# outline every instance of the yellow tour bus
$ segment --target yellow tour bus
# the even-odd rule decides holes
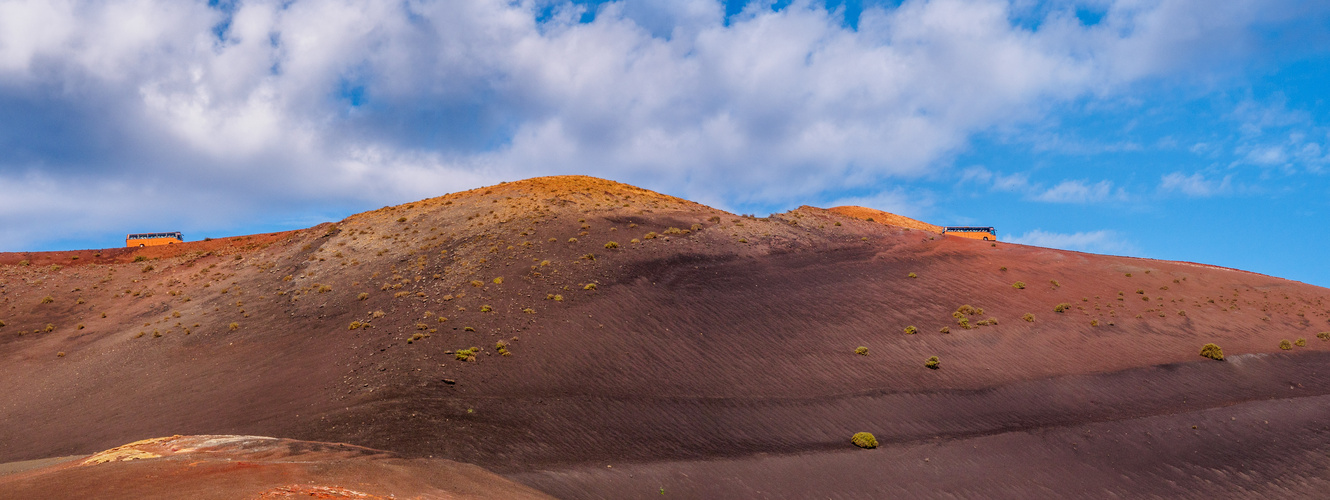
[[[964,226],[951,226],[949,227],[944,227],[944,234],[953,234],[957,236],[974,239],[981,239],[985,241],[997,241],[994,227]]]
[[[163,233],[139,233],[126,235],[126,247],[140,247],[164,245],[179,243],[183,243],[182,232],[165,232]]]

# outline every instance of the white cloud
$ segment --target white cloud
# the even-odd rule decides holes
[[[718,1],[631,0],[599,6],[593,23],[576,22],[584,8],[555,0],[436,2],[277,0],[238,1],[230,12],[198,0],[13,0],[0,3],[0,101],[13,111],[0,110],[0,183],[18,191],[39,189],[38,177],[74,193],[71,182],[128,186],[155,185],[182,195],[173,215],[238,219],[277,202],[346,206],[397,202],[460,187],[543,174],[586,173],[632,182],[684,196],[742,204],[782,202],[929,173],[965,147],[971,134],[1003,124],[1040,119],[1056,103],[1110,94],[1138,80],[1223,69],[1260,48],[1263,39],[1250,28],[1297,20],[1298,3],[1118,0],[1110,3],[1103,23],[1081,26],[1069,9],[1054,10],[1033,29],[1014,24],[1012,4],[998,0],[911,0],[890,8],[868,7],[853,31],[812,0],[775,10],[758,1],[727,21]],[[93,188],[77,198],[31,199],[39,214],[59,212],[58,203],[73,203],[104,218],[137,219],[141,214]],[[1046,201],[1081,202],[1116,196],[1107,185],[1068,181],[1035,197]],[[58,218],[21,219],[5,213],[0,225],[69,226]],[[1027,179],[992,177],[994,190],[1020,190]],[[15,249],[41,239],[13,238],[4,243]],[[218,204],[189,203],[201,199],[226,200]],[[538,22],[547,5],[554,14]]]
[[[1101,230],[1088,232],[1062,233],[1048,232],[1036,229],[1016,237],[1008,238],[1007,242],[1035,246],[1096,253],[1135,256],[1139,256],[1141,252],[1137,246],[1126,240],[1120,234],[1110,230]]]
[[[1202,173],[1194,173],[1190,175],[1185,175],[1179,171],[1165,175],[1161,177],[1160,190],[1167,192],[1180,192],[1188,196],[1197,197],[1207,197],[1230,191],[1232,176],[1226,176],[1220,181],[1209,180]]]
[[[1128,197],[1122,188],[1113,189],[1113,183],[1107,180],[1092,184],[1079,180],[1067,180],[1032,196],[1033,200],[1056,203],[1089,203],[1110,200],[1124,200]]]

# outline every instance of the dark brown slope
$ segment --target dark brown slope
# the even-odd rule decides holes
[[[624,185],[587,177],[559,177],[511,183],[352,216],[342,222],[262,240],[183,245],[140,263],[94,264],[39,256],[64,268],[6,265],[0,275],[0,380],[0,462],[86,453],[135,439],[172,434],[253,434],[350,443],[408,454],[449,458],[517,475],[564,495],[596,494],[598,482],[562,481],[532,473],[546,469],[576,476],[614,464],[816,454],[845,452],[849,434],[866,429],[892,447],[934,441],[952,442],[1106,422],[1145,422],[1157,416],[1325,395],[1330,387],[1311,376],[1327,369],[1328,290],[1276,278],[1195,264],[1103,256],[957,238],[869,222],[810,207],[762,219],[739,216]],[[1261,362],[1213,362],[1196,355],[1207,341]],[[962,304],[984,309],[965,318],[973,325],[993,317],[997,323],[963,330],[952,314]],[[1075,466],[1049,472],[1045,482],[1075,482]],[[1163,457],[1123,465],[1143,469],[1176,466]],[[450,350],[480,346],[474,362],[458,361]],[[1150,492],[1174,479],[1143,477],[1137,487]],[[1278,341],[1299,338],[1308,345],[1283,352]],[[1302,452],[1325,452],[1318,440],[1306,440]],[[942,370],[922,367],[930,355],[941,356]],[[498,355],[499,340],[513,355]]]

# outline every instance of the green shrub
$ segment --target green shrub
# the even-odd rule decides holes
[[[912,272],[907,275],[908,278],[917,278],[917,274],[913,272]]]
[[[486,304],[487,305],[482,305],[480,309],[480,312],[490,312],[493,310],[491,306]]]
[[[1125,276],[1128,277],[1132,277],[1132,273],[1125,273]]]
[[[612,241],[608,242],[603,246],[607,249],[615,249],[619,248],[620,245],[616,242]]]
[[[144,256],[141,255],[134,257],[133,262],[136,263],[145,261],[148,259]]]
[[[940,360],[938,356],[931,356],[926,360],[925,365],[927,368],[936,370],[940,368]]]
[[[349,325],[348,331],[349,330],[355,330],[361,328],[365,324],[358,321],[352,321]]]
[[[405,217],[399,217],[396,221],[400,223],[403,223],[407,221],[407,218]]]
[[[464,326],[464,331],[468,331],[473,332],[476,330],[473,327],[469,326],[465,327]]]
[[[855,446],[866,449],[876,448],[878,446],[878,442],[872,434],[867,432],[859,432],[852,436],[851,441]]]
[[[1050,284],[1055,287],[1059,287],[1061,286],[1059,282],[1056,280],[1050,280]]]
[[[869,349],[864,346],[860,346],[856,348],[854,352],[857,354],[865,356],[869,354]]]
[[[54,301],[53,297],[48,295],[48,296],[43,297],[40,302],[41,304],[45,304],[54,302]]]
[[[1291,350],[1292,348],[1292,344],[1287,340],[1281,340],[1279,344],[1279,348],[1283,350]]]
[[[1330,340],[1330,332],[1321,332],[1316,335],[1316,337],[1324,341]],[[4,326],[2,322],[0,322],[0,326]]]
[[[656,238],[658,236],[657,233],[653,232],[647,232],[643,237],[644,240],[648,240]]]
[[[939,331],[944,334],[949,334],[949,327],[943,326],[945,327],[941,327]]]
[[[1295,345],[1299,347],[1305,347],[1306,345],[1306,340],[1302,338],[1299,338],[1294,341]]]
[[[582,288],[585,290],[595,290],[598,286],[594,283],[588,283]]]
[[[1014,283],[1011,286],[1016,289],[1024,289],[1026,288],[1026,284],[1022,281],[1018,281]]]
[[[1072,307],[1070,303],[1061,303],[1054,307],[1054,311],[1058,313],[1062,313],[1068,310]]]
[[[496,277],[491,281],[495,284],[502,284],[504,280],[502,277]]]
[[[568,239],[568,243],[577,243],[578,241],[579,240],[575,237],[572,237]]]
[[[969,319],[965,317],[961,317],[958,321],[958,325],[965,329],[970,329],[972,328],[970,324]]]
[[[1091,320],[1090,324],[1092,327],[1096,327],[1099,326],[1099,321],[1096,319],[1092,320]]]
[[[912,325],[911,325],[904,328],[904,333],[908,335],[912,335],[917,333],[918,331],[916,327]]]
[[[999,268],[1000,271],[1005,272],[1009,269],[1008,268],[1004,266],[1003,266]]]
[[[470,349],[458,349],[454,354],[456,359],[460,361],[469,362],[475,362],[475,352]]]
[[[363,292],[359,294],[358,293],[357,298],[359,300],[366,300],[369,298],[369,294]]]
[[[1022,316],[1023,321],[1024,320],[1033,323],[1035,320],[1035,316],[1031,313],[1027,313]]]
[[[967,304],[968,305],[963,305],[958,308],[952,316],[957,317],[955,313],[966,315],[975,315],[982,314],[981,310]]]
[[[374,318],[381,318],[385,316],[387,314],[380,310],[378,310],[371,313],[371,317]]]

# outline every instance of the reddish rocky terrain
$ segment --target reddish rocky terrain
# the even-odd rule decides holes
[[[739,498],[930,496],[1046,497],[1311,495],[1329,480],[1330,417],[1323,411],[1330,389],[1330,343],[1316,335],[1330,330],[1330,290],[1254,273],[1190,263],[1106,256],[959,238],[807,206],[765,218],[740,216],[634,187],[587,177],[553,177],[510,183],[368,212],[306,230],[150,248],[0,255],[0,463],[88,454],[136,440],[175,435],[258,435],[363,446],[409,460],[443,459],[474,464],[560,498],[618,498],[667,495]],[[872,451],[854,448],[848,437],[870,431],[882,445]],[[1206,342],[1222,346],[1224,362],[1198,355]],[[936,371],[923,366],[931,355],[941,360]]]

